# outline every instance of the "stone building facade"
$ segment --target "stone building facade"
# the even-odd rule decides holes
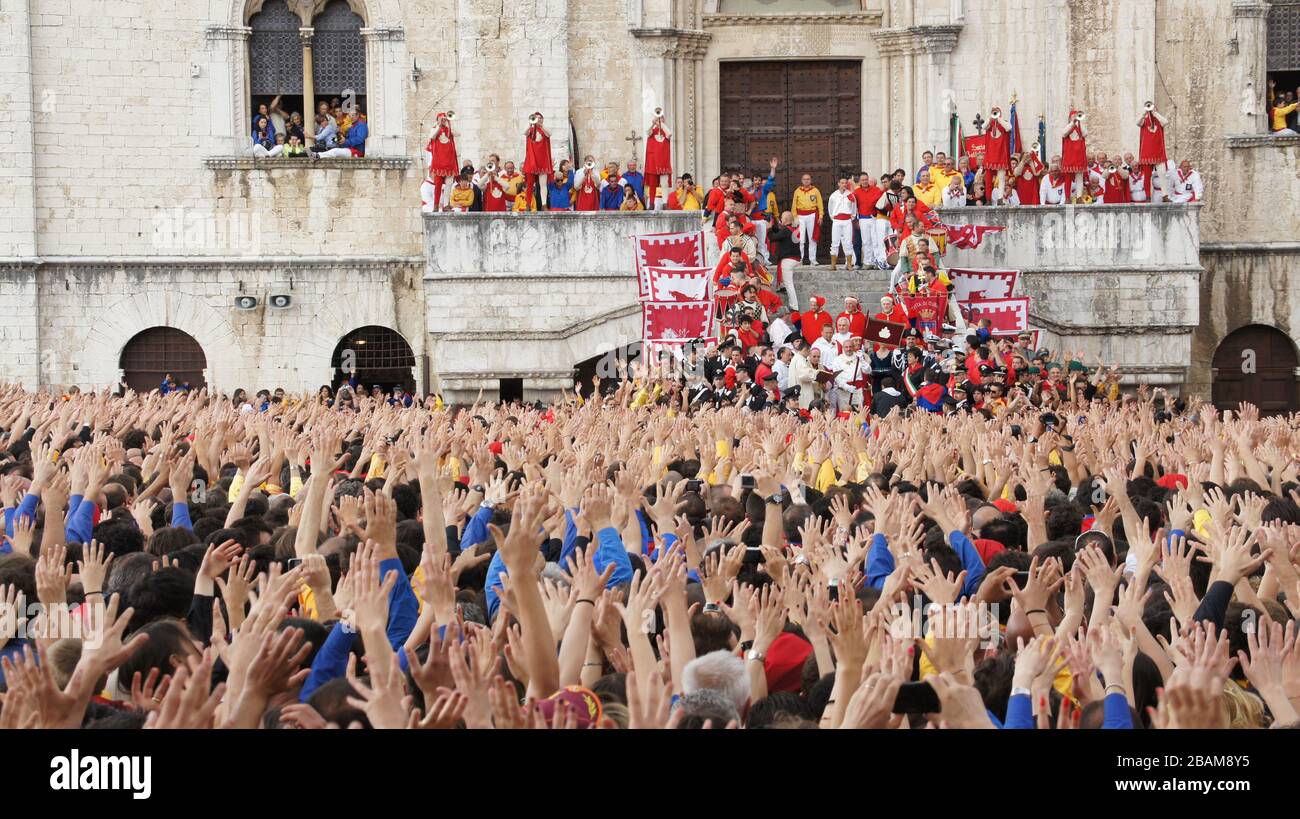
[[[586,267],[587,283],[536,294],[552,312],[544,331],[569,339],[511,370],[492,327],[472,328],[473,311],[446,300],[455,289],[430,262],[431,239],[443,229],[420,218],[421,153],[437,110],[455,110],[460,154],[477,165],[491,150],[517,160],[528,113],[545,112],[557,154],[624,160],[641,151],[654,106],[666,109],[677,167],[707,180],[724,165],[758,165],[777,146],[788,150],[781,185],[830,145],[826,171],[915,167],[922,149],[947,147],[954,110],[969,134],[973,117],[1016,96],[1028,140],[1042,115],[1051,150],[1072,106],[1089,111],[1089,144],[1111,152],[1136,149],[1136,118],[1147,98],[1170,117],[1170,155],[1191,160],[1206,179],[1207,196],[1194,215],[1132,217],[1155,231],[1194,223],[1195,235],[1167,234],[1141,288],[1145,315],[1109,315],[1058,340],[1097,339],[1096,327],[1186,327],[1172,357],[1161,332],[1124,348],[1151,355],[1150,376],[1210,396],[1243,345],[1273,345],[1272,368],[1295,367],[1300,325],[1300,289],[1290,286],[1300,252],[1300,137],[1270,137],[1264,109],[1267,71],[1300,67],[1300,47],[1279,34],[1297,30],[1295,0],[169,0],[0,0],[0,178],[8,194],[0,207],[0,378],[35,383],[96,385],[116,381],[133,334],[153,326],[173,327],[198,340],[208,380],[220,388],[272,386],[309,390],[331,379],[332,358],[345,335],[363,327],[386,327],[406,342],[421,389],[446,374],[461,389],[493,388],[500,379],[522,379],[528,389],[550,389],[565,369],[595,353],[583,348],[593,316],[631,314],[631,289],[598,286],[592,276],[631,276],[616,258]],[[245,151],[254,104],[276,70],[291,110],[308,110],[349,72],[371,126],[366,159],[291,163],[252,159]],[[472,294],[479,305],[527,293],[534,267],[523,265],[511,277],[486,275]],[[1086,249],[1063,271],[1029,279],[1047,305],[1094,262]],[[441,361],[446,333],[466,333],[480,353]],[[445,241],[467,249],[481,226],[449,221],[471,232]],[[475,275],[472,255],[455,263],[462,282]],[[736,148],[747,121],[763,123]],[[258,299],[253,310],[234,306],[240,295]],[[583,230],[620,230],[599,219]],[[1009,220],[1068,218],[1016,213]],[[271,33],[257,21],[281,20]]]

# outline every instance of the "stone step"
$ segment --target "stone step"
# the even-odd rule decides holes
[[[796,266],[793,278],[798,301],[800,308],[806,308],[812,295],[821,295],[827,299],[826,309],[837,313],[842,307],[844,297],[851,295],[856,296],[862,303],[865,310],[876,306],[880,297],[887,289],[891,271],[874,269],[859,270],[847,270],[842,267],[832,271],[828,265]]]

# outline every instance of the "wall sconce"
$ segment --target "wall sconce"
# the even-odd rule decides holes
[[[411,76],[413,84],[417,84],[422,77],[423,73],[421,69],[418,65],[418,59],[413,58],[413,66],[411,72]]]

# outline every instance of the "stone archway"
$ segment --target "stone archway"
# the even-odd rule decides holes
[[[118,384],[122,376],[120,365],[122,352],[130,340],[148,328],[163,326],[179,330],[194,338],[203,350],[208,365],[202,374],[209,388],[224,389],[239,386],[238,382],[249,377],[253,368],[239,347],[234,329],[218,310],[204,300],[181,292],[168,290],[141,293],[124,298],[106,307],[90,328],[82,344],[80,358],[86,373],[85,379],[92,385]]]
[[[1234,409],[1243,401],[1257,406],[1263,415],[1300,411],[1300,390],[1297,379],[1300,357],[1291,338],[1277,328],[1259,324],[1250,324],[1237,329],[1227,335],[1216,348],[1212,362],[1212,402],[1219,410]]]

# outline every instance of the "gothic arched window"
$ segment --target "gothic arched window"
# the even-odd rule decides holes
[[[332,0],[313,20],[313,84],[317,98],[340,97],[346,105],[349,96],[353,96],[357,105],[361,106],[366,90],[366,45],[360,33],[365,21],[352,10],[346,0]]]
[[[251,34],[249,40],[250,92],[256,102],[267,102],[278,94],[303,94],[303,51],[300,38],[301,19],[288,6],[284,0],[268,0],[261,9],[249,19]]]

